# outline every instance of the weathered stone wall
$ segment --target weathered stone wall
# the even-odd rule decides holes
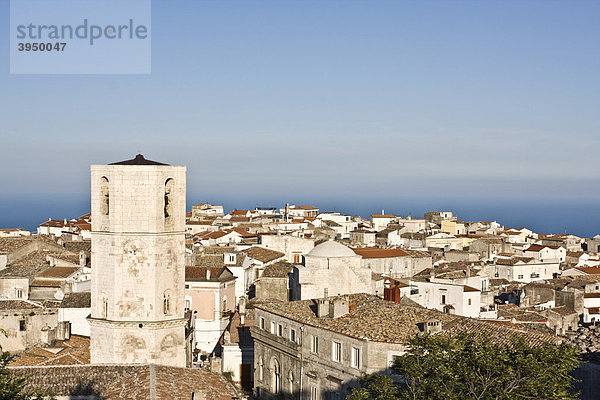
[[[185,239],[185,166],[150,166],[96,165],[91,167],[92,227],[92,270],[91,339],[91,363],[113,363],[146,362],[185,367],[184,309]]]
[[[283,278],[271,277],[262,277],[255,281],[255,286],[256,290],[255,295],[257,299],[275,299],[283,301],[289,301],[288,281],[287,277]]]

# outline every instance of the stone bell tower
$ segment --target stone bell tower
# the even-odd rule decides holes
[[[147,160],[140,154],[133,159],[108,165],[91,165],[92,258],[92,293],[91,315],[88,320],[91,326],[91,363],[150,363],[186,367],[184,303],[186,167],[169,165]]]

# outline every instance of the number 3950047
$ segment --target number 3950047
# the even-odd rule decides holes
[[[24,43],[20,42],[22,43],[18,43],[18,51],[64,51],[65,47],[66,47],[66,43],[62,43],[58,42],[54,43]]]

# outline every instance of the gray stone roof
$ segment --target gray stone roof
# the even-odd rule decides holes
[[[66,294],[61,303],[60,308],[91,308],[91,292],[74,292]]]
[[[164,165],[162,166],[169,165],[159,162],[145,159],[143,155],[141,154],[137,154],[133,159],[117,162],[109,164],[110,165]]]
[[[293,301],[284,303],[276,300],[267,300],[254,307],[306,324],[364,340],[393,343],[405,343],[410,338],[422,332],[422,324],[429,318],[436,318],[442,323],[447,334],[453,335],[464,332],[468,332],[488,338],[497,343],[509,343],[511,338],[515,336],[522,336],[531,344],[556,341],[557,337],[529,332],[505,326],[490,324],[486,322],[445,313],[434,310],[399,304],[381,299],[369,294],[352,294],[347,296],[350,304],[350,313],[337,318],[321,317],[316,317],[316,300]],[[334,300],[343,296],[328,298]]]
[[[266,266],[261,276],[262,277],[284,278],[288,278],[288,274],[292,271],[293,266],[294,265],[286,262],[279,262],[274,264]]]
[[[135,365],[78,365],[27,367],[8,367],[11,374],[27,377],[27,382],[31,387],[53,392],[55,396],[92,396],[107,400],[125,399],[132,400],[152,400],[159,399],[188,400],[192,398],[192,393],[197,398],[209,400],[229,400],[240,395],[230,383],[221,375],[215,374],[199,368],[194,369],[142,364]]]

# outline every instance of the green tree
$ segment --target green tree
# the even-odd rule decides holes
[[[426,335],[417,337],[409,341],[410,349],[405,355],[395,360],[392,370],[403,378],[398,384],[386,380],[384,393],[396,393],[393,398],[402,400],[441,399],[455,400],[462,399],[493,400],[526,399],[576,399],[577,395],[573,388],[575,380],[569,375],[579,364],[578,350],[568,344],[554,345],[548,343],[530,347],[522,338],[513,338],[509,345],[499,345],[485,339],[475,338],[471,335],[463,335],[453,338],[443,335]],[[373,381],[369,376],[361,379],[361,388],[351,391],[352,400],[384,399],[372,385],[365,384]]]
[[[398,399],[400,394],[399,389],[394,383],[394,381],[388,376],[377,374],[372,374],[370,375],[366,375],[359,380],[361,387],[352,389],[351,394],[346,398],[349,400],[393,400]]]

